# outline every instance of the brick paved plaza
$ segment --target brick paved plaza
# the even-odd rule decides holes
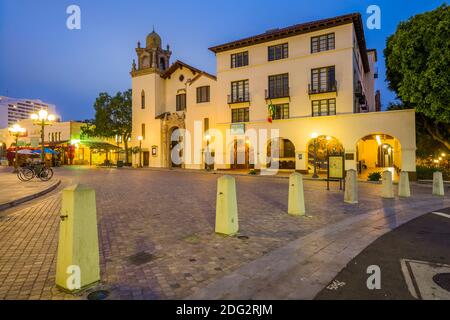
[[[56,170],[55,176],[62,179],[62,185],[53,193],[0,214],[0,299],[85,299],[87,292],[74,296],[62,293],[54,287],[61,189],[73,183],[83,183],[96,189],[100,245],[101,283],[97,288],[105,288],[110,291],[112,299],[167,299],[186,298],[207,285],[246,264],[266,254],[316,230],[376,209],[390,208],[407,203],[413,205],[431,197],[429,187],[412,186],[413,198],[407,200],[403,199],[383,200],[379,195],[380,184],[359,183],[360,203],[356,205],[343,204],[343,193],[338,191],[338,184],[332,184],[332,191],[326,191],[326,183],[322,181],[305,181],[305,192],[307,217],[290,217],[287,213],[288,179],[276,177],[237,176],[240,237],[226,237],[214,234],[216,183],[219,174],[156,170],[96,169],[74,167]],[[443,201],[436,199],[436,204]]]

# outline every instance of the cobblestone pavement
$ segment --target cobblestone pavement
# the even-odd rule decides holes
[[[57,170],[55,175],[63,178],[64,184],[83,183],[96,189],[97,199],[101,262],[101,287],[110,290],[110,299],[168,299],[185,298],[217,279],[287,243],[323,227],[374,209],[393,206],[404,200],[383,200],[378,196],[380,185],[360,183],[360,203],[356,205],[343,204],[343,194],[334,183],[332,191],[326,191],[325,182],[305,181],[305,194],[308,217],[292,217],[287,214],[288,179],[238,176],[237,180],[240,235],[246,237],[225,237],[214,234],[216,180],[220,175],[186,172],[119,169],[91,169],[74,167]],[[60,202],[60,193],[56,193],[5,212],[0,218],[0,299],[62,299],[85,298],[86,293],[76,297],[58,292],[54,285]],[[430,197],[430,187],[413,187],[414,198],[418,200]]]

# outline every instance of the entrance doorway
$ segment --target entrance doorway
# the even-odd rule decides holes
[[[333,155],[342,155],[344,152],[344,148],[341,142],[337,138],[330,136],[322,135],[315,138],[311,139],[308,144],[308,172],[314,172],[314,154],[316,157],[316,169],[317,173],[321,174],[326,175],[328,170],[328,156]]]
[[[282,138],[278,138],[270,141],[267,146],[267,168],[273,168],[284,169],[295,170],[295,146],[290,140]]]
[[[149,155],[150,155],[149,151],[144,151],[143,154],[143,165],[144,167],[148,167],[149,165]]]
[[[181,168],[182,166],[183,152],[181,145],[183,142],[183,138],[180,131],[178,127],[174,127],[170,130],[169,139],[170,139],[169,144],[169,163],[171,168]]]
[[[236,138],[232,144],[231,161],[231,169],[250,169],[254,168],[254,161],[250,162],[250,145],[249,140],[243,139],[238,139]]]
[[[397,180],[401,165],[401,146],[399,140],[392,136],[387,134],[379,134],[373,134],[365,136],[358,141],[356,146],[357,154],[357,169],[361,179],[366,179],[368,175],[374,172],[381,172],[387,170],[392,171],[394,180]]]

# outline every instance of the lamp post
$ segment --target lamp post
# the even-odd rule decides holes
[[[8,129],[11,135],[15,137],[15,156],[14,169],[13,173],[17,173],[18,169],[18,138],[26,132],[26,129],[22,127],[18,124],[14,124],[13,126]]]
[[[138,136],[137,138],[139,142],[139,167],[142,168],[142,142],[143,138],[142,136]]]
[[[206,149],[205,160],[206,168],[204,168],[208,171],[210,170],[210,166],[209,162],[210,160],[209,145],[211,138],[211,137],[208,133],[205,137],[206,143]]]
[[[318,134],[315,132],[311,134],[311,136],[314,140],[314,172],[312,178],[316,179],[320,177],[318,176],[317,171],[317,142]]]
[[[51,125],[51,124],[56,118],[53,114],[49,114],[47,110],[42,109],[36,114],[32,114],[31,117],[35,125],[40,125],[41,127],[41,161],[44,162],[45,160],[45,156],[44,137],[44,129],[46,125]]]

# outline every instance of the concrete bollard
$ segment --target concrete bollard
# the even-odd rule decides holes
[[[358,203],[358,194],[357,175],[356,170],[352,169],[348,170],[347,170],[346,174],[345,183],[346,183],[344,197],[344,202],[352,204],[354,204]]]
[[[288,214],[295,216],[305,215],[304,191],[303,184],[303,177],[300,173],[292,173],[289,177],[289,185],[288,208]]]
[[[65,291],[73,293],[81,290],[100,281],[99,253],[96,206],[95,190],[81,185],[74,185],[63,190],[62,195],[62,203],[60,221],[59,243],[58,244],[56,274],[56,286]]]
[[[236,187],[235,178],[226,174],[218,179],[217,189],[216,212],[216,221],[215,232],[221,234],[229,235],[233,235],[237,233],[239,228],[238,225],[238,214],[236,192]]]
[[[410,186],[408,172],[403,171],[400,173],[400,177],[398,189],[398,195],[401,197],[410,197],[411,195],[410,190]]]
[[[443,177],[442,172],[434,172],[433,175],[433,190],[432,194],[438,196],[444,196],[444,188]]]
[[[394,198],[393,183],[392,172],[390,171],[384,171],[382,174],[382,197],[385,198],[390,199]]]

